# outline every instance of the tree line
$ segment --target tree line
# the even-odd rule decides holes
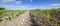
[[[0,10],[5,10],[5,8],[0,8]]]

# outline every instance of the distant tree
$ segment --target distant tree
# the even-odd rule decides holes
[[[52,8],[54,9],[50,9],[53,10],[60,10],[60,8]]]
[[[56,8],[52,8],[51,10],[56,10]]]
[[[60,8],[56,8],[59,10],[60,10]]]
[[[0,8],[0,10],[5,10],[5,8]]]
[[[41,9],[37,9],[35,10],[39,10]]]

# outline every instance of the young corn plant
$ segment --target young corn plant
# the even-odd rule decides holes
[[[55,18],[54,22],[54,26],[58,26],[57,20]]]
[[[50,11],[47,11],[47,20],[49,24],[50,22]]]

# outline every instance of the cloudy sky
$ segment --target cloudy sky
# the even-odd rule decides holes
[[[60,8],[60,0],[0,0],[0,7],[3,7],[9,10],[25,10],[38,9],[43,9],[56,8]]]

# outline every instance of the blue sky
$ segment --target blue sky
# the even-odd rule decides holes
[[[60,0],[0,0],[0,7],[3,7],[9,10],[25,10],[38,9],[47,9],[56,8],[60,8]]]

